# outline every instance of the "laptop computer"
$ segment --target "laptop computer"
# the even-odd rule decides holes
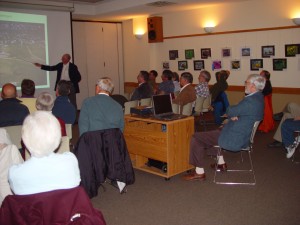
[[[187,117],[188,116],[173,113],[172,106],[172,98],[171,94],[167,94],[163,95],[154,95],[152,96],[153,108],[153,113],[155,118],[162,120],[175,120]]]

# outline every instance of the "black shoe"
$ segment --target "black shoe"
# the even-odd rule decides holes
[[[269,144],[268,145],[269,148],[273,148],[282,147],[283,146],[282,142],[276,141],[273,142]]]

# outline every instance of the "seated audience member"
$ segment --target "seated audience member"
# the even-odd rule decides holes
[[[281,128],[283,123],[286,119],[299,117],[300,115],[300,105],[296,103],[289,103],[284,107],[283,112],[283,116],[281,120],[273,137],[273,138],[275,141],[267,145],[271,148],[276,147],[283,147],[282,142],[282,137]]]
[[[157,71],[155,70],[151,70],[149,73],[149,79],[148,83],[149,83],[153,90],[153,92],[156,92],[157,90],[157,86],[156,79],[158,75]]]
[[[191,73],[187,72],[183,72],[185,73],[182,73],[180,79],[180,83],[181,87],[180,92],[172,102],[173,103],[180,105],[180,112],[181,114],[183,110],[183,106],[189,103],[191,103],[195,101],[196,99],[196,94],[195,89],[192,85],[193,81],[193,77]]]
[[[118,128],[123,131],[124,127],[124,116],[123,111],[121,105],[114,100],[109,96],[113,92],[114,85],[111,79],[107,77],[105,77],[98,80],[96,87],[96,96],[90,97],[83,101],[80,113],[79,120],[79,129],[80,135],[86,132],[106,129],[113,128]]]
[[[223,70],[221,71],[216,73],[216,80],[217,82],[210,88],[211,98],[211,105],[213,109],[215,123],[219,125],[221,125],[223,121],[222,115],[224,115],[229,104],[225,91],[228,87],[227,80],[231,72]]]
[[[4,128],[0,128],[0,207],[2,203],[2,202],[7,195],[12,195],[12,194],[8,181],[8,172],[9,168],[13,165],[18,164],[23,162],[22,156],[21,156],[19,151],[16,146],[12,144],[10,139],[5,129]]]
[[[286,119],[282,124],[281,128],[282,138],[282,142],[285,147],[287,151],[286,157],[289,158],[291,158],[295,152],[296,148],[298,147],[299,143],[300,140],[296,139],[295,140],[294,133],[296,131],[300,131],[300,116],[299,116],[292,119]]]
[[[69,100],[68,96],[70,92],[70,82],[69,82],[65,80],[61,80],[57,83],[56,92],[56,96],[57,96],[54,102],[54,107],[53,105],[52,111],[53,115],[61,119],[67,124],[74,124],[76,117],[76,110],[74,106]]]
[[[172,79],[173,78],[173,74],[172,71],[168,70],[164,70],[161,77],[162,78],[162,82],[158,85],[158,89],[156,93],[157,94],[167,94],[174,93],[174,89],[175,89]]]
[[[36,98],[34,97],[35,91],[35,85],[34,81],[33,81],[29,79],[23,79],[21,85],[21,97],[17,99],[21,100],[21,104],[26,105],[29,110],[30,114],[31,113],[36,111],[35,102],[36,104]]]
[[[17,94],[16,87],[12,84],[8,83],[3,85],[1,94],[2,100],[1,102],[0,100],[0,127],[12,126],[17,125],[22,125],[23,121],[28,114],[29,114],[29,110],[26,106],[21,104],[21,101],[16,98]]]
[[[36,109],[39,111],[46,111],[50,114],[52,114],[52,109],[54,105],[54,99],[52,95],[47,92],[41,92],[37,98],[36,103]],[[66,131],[65,122],[60,118],[56,117],[60,124],[61,128],[61,132],[62,136],[67,136]]]
[[[53,152],[59,147],[61,140],[61,131],[59,121],[51,114],[44,111],[37,111],[25,118],[22,130],[22,139],[26,147],[31,154],[31,158],[23,163],[21,164],[12,166],[9,170],[8,177],[11,189],[15,195],[26,195],[62,189],[70,189],[79,186],[80,180],[80,174],[77,160],[74,154],[70,152],[59,154]]]
[[[145,98],[151,98],[153,94],[153,90],[150,84],[148,83],[149,79],[149,73],[146,71],[140,71],[139,75],[137,76],[138,84],[139,85],[134,91],[131,97],[131,101],[135,100],[139,100]]]
[[[180,89],[180,87],[179,76],[177,72],[173,72],[173,78],[172,78],[174,86],[174,93],[179,93]]]
[[[202,71],[201,71],[198,78],[199,82],[199,83],[195,88],[196,93],[197,97],[202,97],[206,98],[210,95],[208,83],[210,81],[211,77],[210,73],[208,71],[204,70]]]
[[[264,70],[262,70],[260,74],[262,76],[266,79],[266,83],[265,87],[262,92],[262,93],[264,96],[264,100],[265,104],[264,109],[264,116],[263,120],[260,124],[258,128],[258,130],[266,133],[274,129],[275,123],[273,117],[272,98],[272,86],[270,80],[270,74],[268,71]]]
[[[240,149],[248,146],[253,126],[256,121],[263,120],[264,100],[261,91],[263,90],[265,83],[265,79],[259,75],[249,75],[245,83],[245,93],[248,95],[236,105],[228,107],[227,112],[229,122],[225,124],[222,130],[220,129],[203,132],[198,132],[193,135],[190,144],[190,158],[189,163],[195,166],[197,168],[193,172],[184,176],[184,180],[205,180],[204,163],[204,159],[205,153],[209,155],[217,155],[218,149],[212,146],[218,145],[222,148],[232,151],[240,151]],[[222,155],[217,159],[217,168],[223,171],[227,171],[227,166]],[[210,166],[215,169],[216,165],[213,164]]]

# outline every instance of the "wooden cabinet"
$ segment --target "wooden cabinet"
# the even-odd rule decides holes
[[[125,127],[124,134],[129,152],[133,163],[134,168],[138,169],[161,176],[167,178],[183,172],[193,168],[189,163],[189,157],[190,139],[194,132],[194,117],[188,117],[183,119],[165,122],[160,120],[141,118],[137,116],[125,115]],[[167,163],[167,171],[165,172],[154,167],[148,167],[146,164],[149,158],[161,161]]]

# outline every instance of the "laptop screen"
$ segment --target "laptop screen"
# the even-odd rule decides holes
[[[161,115],[173,113],[172,106],[171,98],[171,94],[168,94],[164,95],[153,95],[152,97],[153,107],[154,115]]]

